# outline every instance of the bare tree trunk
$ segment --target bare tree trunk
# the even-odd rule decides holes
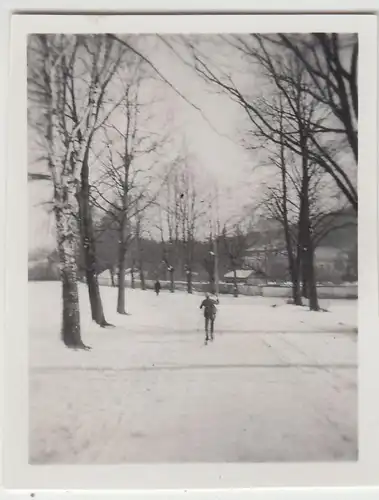
[[[75,274],[70,268],[63,268],[61,272],[62,292],[62,305],[63,303],[62,317],[61,336],[64,343],[67,347],[74,348],[83,348],[85,347],[81,340],[80,323],[78,289]]]
[[[69,204],[66,210],[56,206],[55,211],[58,250],[60,263],[60,275],[62,286],[62,315],[61,336],[62,340],[67,347],[77,349],[88,349],[83,343],[81,337],[78,287],[77,282],[76,247],[76,233],[73,227],[73,217]],[[55,188],[55,201],[59,203],[62,198],[67,198],[67,193],[63,193],[62,197]]]
[[[302,306],[302,299],[300,287],[300,271],[302,259],[302,249],[300,241],[301,233],[300,223],[299,221],[298,238],[296,252],[296,257],[292,259],[292,268],[291,272],[292,280],[292,294],[295,305]]]
[[[117,309],[117,313],[125,315],[126,313],[126,300],[125,285],[126,287],[125,278],[125,273],[126,269],[125,262],[125,257],[126,251],[122,240],[119,244],[119,258],[118,281],[118,286]]]
[[[134,263],[132,263],[131,272],[131,288],[134,289],[135,289],[135,274]]]
[[[218,256],[218,239],[215,238],[213,243],[214,259],[214,292],[217,296],[219,293],[219,283]]]
[[[113,266],[109,269],[111,278],[111,283],[112,287],[116,287],[115,278],[115,270]]]
[[[292,278],[292,296],[294,304],[297,305],[302,306],[302,300],[300,292],[299,279],[297,275],[295,274]]]
[[[186,272],[187,284],[187,290],[188,294],[192,294],[193,293],[192,280],[192,273],[191,269],[188,268]]]
[[[299,270],[301,253],[299,251],[300,247],[298,243],[298,246],[297,258],[295,260],[293,249],[293,243],[291,238],[290,225],[288,219],[288,199],[287,176],[287,168],[285,156],[285,147],[283,143],[280,144],[280,163],[282,191],[282,210],[283,220],[282,220],[286,245],[289,270],[292,283],[292,294],[293,304],[301,306],[302,302],[300,291],[299,274]],[[280,131],[283,132],[283,118],[281,113],[280,118]]]
[[[170,279],[170,292],[173,293],[174,293],[175,289],[174,274],[174,269],[171,267],[169,271]]]
[[[305,142],[303,137],[301,143],[303,152],[302,161],[302,179],[301,192],[300,215],[300,241],[302,248],[301,254],[303,259],[303,273],[306,280],[310,311],[319,311],[319,307],[317,293],[314,265],[314,250],[311,237],[309,198],[309,163]]]
[[[300,290],[299,275],[299,270],[300,262],[296,262],[300,259],[301,254],[298,250],[297,254],[299,258],[295,260],[293,252],[293,243],[292,245],[290,230],[288,218],[287,197],[287,185],[285,177],[286,174],[282,167],[282,177],[283,199],[283,219],[284,233],[285,237],[289,271],[292,283],[292,298],[295,305],[302,305]]]
[[[146,287],[144,274],[143,267],[144,267],[143,262],[143,249],[141,245],[140,223],[141,225],[140,219],[138,219],[137,222],[136,240],[137,246],[137,257],[139,270],[140,286],[142,290],[146,290]]]
[[[308,289],[308,285],[307,280],[308,282],[307,273],[306,259],[303,259],[302,266],[301,280],[302,282],[301,287],[302,297],[303,297],[307,299],[309,298]]]
[[[294,259],[293,251],[292,249],[292,245],[288,246],[287,244],[287,249],[289,265],[289,269],[292,285],[292,298],[295,305],[302,306],[302,300],[300,290],[299,268],[300,264],[300,252],[298,252],[298,258]]]
[[[92,217],[89,199],[90,198],[89,177],[89,169],[88,160],[89,146],[85,153],[81,169],[81,183],[79,193],[79,204],[80,226],[81,239],[84,256],[84,263],[87,286],[88,290],[91,309],[92,319],[94,321],[102,327],[109,326],[105,319],[96,270],[96,264],[95,241]]]
[[[304,261],[306,266],[307,278],[307,290],[310,310],[315,311],[319,311],[320,309],[318,301],[317,288],[314,269],[314,253],[311,242],[309,237],[309,242],[307,247],[305,248],[304,257]]]
[[[234,297],[238,298],[238,287],[237,278],[237,274],[235,266],[233,268],[233,291]]]
[[[213,275],[210,278],[210,291],[212,294],[216,294],[216,288],[215,279]]]
[[[310,310],[315,311],[319,311],[320,309],[318,301],[316,279],[314,265],[314,250],[311,238],[310,222],[309,217],[309,205],[308,200],[305,196],[304,202],[302,227],[303,225],[302,236],[302,241],[303,249],[302,253],[303,263],[303,285],[305,282],[307,296]]]
[[[143,268],[142,259],[139,263],[139,269],[140,285],[142,290],[146,290],[145,278]]]
[[[102,327],[109,325],[105,320],[96,270],[96,259],[94,251],[94,243],[92,227],[92,221],[85,214],[86,210],[82,208],[80,209],[81,216],[81,231],[82,245],[84,254],[85,266],[85,273],[91,309],[92,319],[94,321]],[[83,201],[81,198],[81,205]]]

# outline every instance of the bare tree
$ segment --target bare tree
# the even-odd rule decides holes
[[[324,115],[320,112],[317,101],[304,90],[307,83],[307,76],[303,68],[297,60],[287,61],[282,74],[290,74],[291,78],[286,85],[281,83],[279,89],[280,93],[278,97],[264,104],[266,113],[271,116],[270,127],[261,127],[254,135],[264,139],[271,147],[278,149],[277,160],[271,156],[271,160],[279,166],[280,174],[280,195],[271,189],[271,200],[275,200],[274,207],[281,215],[284,230],[289,261],[289,268],[293,282],[293,299],[296,304],[300,304],[299,291],[299,282],[300,264],[302,267],[304,279],[307,284],[307,295],[309,299],[310,308],[315,311],[319,310],[314,268],[314,249],[312,236],[310,198],[310,188],[312,176],[316,170],[321,168],[310,153],[312,140],[318,132],[318,124],[323,123]],[[289,201],[287,180],[290,173],[286,163],[286,151],[295,154],[294,166],[299,161],[299,168],[296,172],[298,181],[294,186],[297,192],[299,203],[295,257],[289,232],[288,215],[288,205]],[[296,143],[296,150],[291,146]]]
[[[301,161],[301,191],[298,228],[297,268],[301,266],[311,309],[319,310],[314,269],[314,253],[309,196],[310,182],[310,169],[321,168],[332,178],[338,189],[346,198],[355,211],[358,206],[355,173],[346,169],[346,157],[341,157],[341,150],[346,150],[345,145],[349,145],[356,163],[356,146],[357,90],[356,85],[357,37],[327,35],[297,35],[287,36],[253,35],[222,35],[216,38],[220,44],[233,50],[245,61],[247,71],[252,71],[256,77],[258,67],[267,84],[260,94],[252,89],[244,90],[242,85],[235,82],[233,75],[214,59],[205,55],[201,37],[194,37],[192,41],[184,40],[184,44],[191,52],[191,62],[185,61],[175,48],[175,37],[163,40],[184,63],[192,65],[203,79],[227,95],[243,108],[253,127],[253,135],[269,145],[282,147],[293,152]],[[296,50],[307,44],[312,57],[313,66]],[[350,72],[343,66],[343,50],[350,50],[351,58]],[[277,117],[282,111],[282,102],[286,105],[282,128],[278,127]],[[351,46],[342,47],[342,40]],[[296,43],[290,47],[289,39]],[[284,48],[284,40],[288,42]]]
[[[196,174],[196,165],[192,164],[190,155],[185,151],[177,158],[165,169],[163,187],[158,201],[160,214],[158,226],[162,249],[162,260],[169,274],[171,283],[170,288],[172,293],[175,289],[175,277],[182,278],[184,275],[187,285],[187,292],[191,294],[193,290],[192,282],[194,269],[195,255],[195,247],[199,229],[199,223],[205,214],[204,201],[199,194],[199,184]]]
[[[88,61],[89,76],[87,84],[88,90],[86,98],[88,105],[94,105],[96,118],[91,129],[88,118],[86,122],[86,127],[91,130],[85,142],[79,129],[77,136],[78,142],[83,144],[84,152],[83,161],[80,174],[80,186],[77,193],[79,204],[79,220],[86,278],[93,320],[103,327],[109,325],[105,319],[100,293],[96,269],[96,258],[95,239],[90,201],[90,152],[96,133],[112,112],[117,106],[117,102],[111,105],[110,109],[103,110],[107,96],[107,89],[121,64],[125,50],[104,35],[97,35],[87,38],[83,38],[84,56]],[[77,112],[78,102],[81,98],[75,79],[68,77],[71,115],[72,122],[77,123],[79,118]],[[98,93],[94,97],[94,88]]]
[[[300,289],[300,263],[301,256],[300,243],[297,238],[298,232],[294,229],[297,227],[290,214],[289,205],[292,205],[292,201],[288,197],[288,189],[287,168],[284,161],[281,166],[281,174],[279,186],[270,186],[268,190],[267,195],[263,203],[270,217],[282,224],[286,247],[286,254],[288,261],[288,269],[292,284],[292,297],[294,305],[302,305]]]
[[[304,36],[280,34],[275,37],[260,36],[270,42],[288,50],[299,60],[306,70],[310,77],[313,85],[307,86],[307,91],[322,104],[328,107],[342,127],[321,127],[323,131],[327,133],[333,132],[345,136],[357,163],[358,159],[358,136],[357,132],[358,112],[358,89],[357,78],[358,56],[358,38],[357,34],[345,35],[334,33],[317,33]]]
[[[221,232],[219,229],[219,225],[210,219],[209,222],[209,231],[207,241],[208,250],[203,260],[203,266],[208,275],[208,278],[210,290],[211,293],[218,295],[219,291],[219,259],[220,249],[222,241],[222,237]]]
[[[79,169],[80,173],[76,180],[76,191],[77,205],[72,216],[76,216],[79,229],[82,250],[81,255],[88,288],[92,317],[99,325],[103,327],[108,325],[105,319],[100,294],[96,271],[96,262],[95,241],[89,191],[90,153],[93,142],[99,129],[117,104],[109,103],[107,96],[107,90],[122,61],[125,50],[103,35],[94,35],[84,36],[76,35],[76,48],[69,59],[63,57],[60,66],[62,77],[66,81],[62,90],[62,98],[65,106],[64,115],[65,127],[70,126],[75,132],[73,139],[76,144],[76,148],[82,151],[80,158]],[[92,111],[84,117],[82,112],[86,109]]]
[[[301,172],[296,164],[296,160],[290,152],[285,152],[285,148],[281,146],[279,158],[271,157],[271,162],[280,169],[280,179],[275,186],[268,186],[267,195],[263,203],[269,215],[280,223],[283,229],[286,243],[286,253],[288,260],[288,266],[293,286],[293,300],[295,304],[302,305],[301,296],[309,298],[308,293],[307,270],[303,256],[303,248],[301,240],[302,233],[299,229],[299,220],[300,214],[303,182]],[[325,238],[333,231],[354,225],[354,220],[346,219],[347,205],[341,205],[337,198],[333,201],[333,195],[327,205],[321,193],[326,193],[330,187],[329,180],[323,171],[312,164],[308,170],[309,183],[308,190],[310,238],[313,251],[315,251]]]
[[[286,252],[288,260],[288,268],[292,283],[292,296],[294,304],[298,305],[302,305],[300,290],[300,261],[301,257],[300,244],[292,229],[294,225],[293,218],[293,204],[289,193],[290,189],[288,185],[290,181],[289,176],[289,157],[294,161],[290,151],[287,150],[283,141],[276,146],[276,154],[271,154],[269,158],[270,162],[278,168],[280,173],[278,186],[270,186],[268,190],[268,195],[264,201],[264,204],[270,216],[281,224],[283,229],[286,247]],[[280,135],[284,136],[284,109],[283,100],[280,96],[279,101],[279,112],[277,116],[278,122],[278,130]]]
[[[185,157],[179,171],[179,187],[178,185],[179,198],[178,202],[179,206],[178,214],[179,220],[179,230],[183,256],[184,268],[187,284],[187,293],[192,294],[192,280],[194,260],[195,243],[197,235],[199,221],[205,215],[204,206],[199,199],[195,181],[194,170],[191,169],[188,163],[188,158]]]
[[[238,289],[238,285],[237,270],[242,267],[244,257],[247,247],[248,238],[246,233],[242,231],[240,224],[235,224],[229,231],[225,224],[222,233],[222,239],[225,251],[228,258],[230,267],[233,273],[233,289],[234,297],[238,297],[239,292]]]
[[[136,206],[135,236],[136,250],[138,266],[141,289],[144,290],[146,289],[144,270],[144,259],[143,238],[144,230],[143,226],[143,222],[144,212],[139,209],[138,202]]]
[[[86,141],[92,129],[86,127],[87,120],[92,124],[96,118],[95,107],[91,104],[80,111],[80,118],[76,124],[66,118],[69,107],[67,96],[69,91],[67,74],[75,71],[75,59],[80,46],[79,37],[68,35],[34,35],[29,38],[28,91],[31,104],[30,112],[44,149],[54,189],[53,197],[62,288],[62,324],[61,331],[62,339],[66,346],[72,348],[86,348],[81,338],[76,256],[78,232],[76,216],[77,210],[77,201],[76,196],[81,165],[86,151],[77,140],[79,130]]]
[[[218,239],[214,237],[215,236],[210,232],[208,240],[208,250],[204,258],[203,263],[204,268],[208,275],[208,278],[210,290],[211,293],[215,294],[217,293],[216,284],[217,279],[216,272],[217,267],[216,256],[217,254],[215,250],[218,245]]]
[[[118,277],[117,284],[118,288],[117,309],[118,314],[126,314],[126,296],[125,289],[126,257],[135,236],[135,226],[138,222],[137,217],[153,203],[156,195],[152,188],[154,160],[147,160],[150,155],[156,153],[163,139],[159,136],[155,137],[151,131],[147,131],[143,128],[141,115],[143,106],[140,97],[140,87],[142,78],[138,65],[128,81],[123,83],[123,97],[120,101],[119,109],[123,115],[123,126],[119,127],[112,123],[107,123],[103,126],[105,150],[105,157],[102,161],[103,173],[92,185],[92,195],[93,203],[99,208],[107,212],[113,219],[118,231]]]
[[[343,158],[340,153],[348,143],[355,159],[356,168],[357,138],[356,116],[358,111],[357,106],[356,70],[358,42],[356,37],[340,35],[285,35],[271,36],[250,34],[252,35],[223,35],[218,38],[219,44],[232,48],[246,61],[247,67],[256,74],[257,63],[267,81],[270,94],[275,96],[275,90],[287,97],[287,88],[295,88],[299,81],[290,68],[296,63],[305,75],[301,91],[318,105],[319,113],[315,114],[310,128],[317,132],[309,136],[305,144],[301,145],[297,137],[286,135],[286,146],[298,155],[302,155],[306,146],[308,159],[323,168],[331,177],[356,212],[358,206],[357,191],[355,183],[355,172],[350,172],[346,167],[346,154]],[[198,74],[206,81],[214,85],[242,107],[256,130],[266,134],[270,132],[273,140],[279,142],[284,139],[277,137],[277,129],[272,120],[272,114],[266,110],[264,97],[252,96],[235,83],[232,76],[202,52],[201,43],[183,41],[190,51],[193,64]],[[350,57],[351,65],[349,70],[342,64],[342,60]],[[164,40],[175,52],[174,43]],[[307,60],[307,49],[314,59]],[[320,112],[323,116],[320,123]]]
[[[164,174],[165,182],[158,201],[159,209],[159,221],[158,228],[160,233],[160,237],[162,250],[162,261],[165,266],[166,270],[169,274],[170,282],[170,292],[174,294],[175,288],[175,271],[179,265],[180,251],[180,194],[178,178],[178,169],[177,171],[178,159],[167,168]]]

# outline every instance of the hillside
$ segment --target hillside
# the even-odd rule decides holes
[[[357,220],[356,215],[348,210],[337,216],[325,217],[324,223],[330,230],[326,236],[321,240],[320,245],[346,251],[354,247],[357,243]],[[285,245],[283,230],[280,223],[272,219],[261,219],[250,233],[248,238],[249,246],[260,246],[271,245],[280,247]]]

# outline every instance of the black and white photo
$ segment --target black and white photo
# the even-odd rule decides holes
[[[375,203],[368,178],[376,167],[365,159],[374,154],[368,125],[376,122],[362,93],[373,86],[362,75],[368,42],[359,23],[342,17],[339,29],[329,23],[295,29],[294,21],[260,28],[257,19],[238,28],[234,18],[209,30],[174,28],[170,19],[167,29],[138,27],[116,22],[111,31],[105,15],[105,27],[80,29],[80,22],[61,30],[47,23],[43,29],[28,28],[24,35],[25,121],[19,132],[27,149],[25,155],[28,273],[23,296],[27,302],[27,344],[26,461],[33,471],[42,466],[115,466],[238,465],[361,466],[361,405],[367,394],[359,381],[368,318],[361,312],[371,310],[377,294],[369,280],[376,268],[368,245],[366,263],[362,243],[377,231],[368,214]],[[368,228],[362,238],[362,221]]]

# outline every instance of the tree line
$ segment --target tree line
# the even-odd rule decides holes
[[[339,217],[348,207],[357,215],[358,201],[356,180],[358,157],[358,90],[357,85],[358,37],[354,34],[305,34],[274,34],[222,35],[209,39],[172,37],[164,42],[188,64],[192,65],[204,81],[234,101],[245,113],[247,129],[244,145],[253,151],[264,150],[269,164],[277,169],[276,179],[264,195],[262,203],[267,213],[281,223],[285,237],[289,271],[293,285],[293,302],[302,305],[301,283],[312,310],[319,311],[314,260],[315,249],[323,237],[337,225]],[[244,70],[250,77],[247,87],[237,83],[230,72],[214,58],[215,48],[226,47],[244,63]]]
[[[215,202],[211,188],[201,193],[188,152],[173,144],[169,134],[149,127],[153,116],[160,113],[159,102],[145,92],[145,82],[157,79],[172,87],[149,60],[132,45],[129,38],[110,35],[30,35],[28,43],[28,121],[48,170],[46,175],[31,175],[30,179],[48,178],[53,188],[53,206],[62,290],[62,339],[67,347],[87,349],[81,338],[78,287],[79,268],[83,270],[90,300],[92,319],[102,327],[109,327],[103,308],[98,280],[97,249],[104,231],[111,230],[116,238],[118,284],[117,313],[126,314],[125,275],[127,259],[131,256],[143,282],[143,245],[149,235],[159,240],[162,260],[173,288],[177,269],[185,269],[187,289],[191,294],[197,241],[202,239],[208,249],[202,259],[211,283],[216,284],[214,258],[219,258],[220,248],[228,268],[237,271],[247,244],[247,226],[253,218],[246,212],[236,223],[222,222],[212,215]],[[354,35],[311,34],[307,35],[225,35],[213,38],[215,46],[227,46],[242,56],[247,68],[258,68],[266,84],[264,92],[249,93],[235,84],[232,77],[206,54],[201,38],[157,37],[179,58],[181,64],[189,64],[196,75],[237,103],[248,118],[243,147],[263,151],[271,168],[275,169],[275,181],[267,187],[260,201],[260,209],[282,224],[295,304],[301,304],[301,284],[313,310],[318,310],[314,255],[318,242],[335,227],[340,213],[349,207],[356,213],[358,206],[356,183],[358,102],[356,77],[358,42]],[[324,193],[329,191],[331,200],[326,206]]]

